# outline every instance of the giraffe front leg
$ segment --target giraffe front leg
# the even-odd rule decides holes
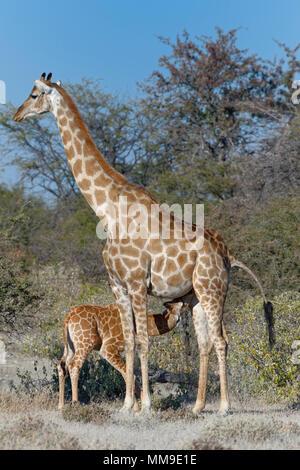
[[[133,408],[134,404],[134,355],[135,341],[133,317],[132,309],[130,299],[127,291],[124,287],[119,285],[112,277],[111,280],[111,287],[115,296],[117,303],[120,316],[124,341],[126,362],[126,373],[125,377],[126,387],[126,391],[124,403],[121,411],[127,413]]]
[[[126,368],[124,363],[119,353],[119,352],[118,348],[113,345],[104,342],[100,350],[100,355],[110,363],[114,368],[120,372],[126,384]],[[134,395],[134,399],[133,410],[136,412],[140,411],[139,410],[139,406],[136,398]],[[136,391],[138,391],[138,387],[136,385],[135,387]]]
[[[147,301],[146,303],[147,295],[146,288],[143,282],[139,281],[131,282],[130,289],[130,297],[133,310],[136,329],[136,339],[137,351],[140,359],[142,380],[142,392],[141,396],[142,408],[141,413],[150,413],[151,406],[151,402],[149,386],[148,361],[149,342],[148,333],[147,308]]]

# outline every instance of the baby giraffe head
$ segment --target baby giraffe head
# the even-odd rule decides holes
[[[181,316],[189,307],[188,304],[186,304],[180,301],[181,302],[166,302],[164,303],[164,307],[166,307],[166,310],[164,310],[163,314],[167,319],[172,318],[176,321],[176,325],[180,322]]]
[[[46,75],[47,74],[43,73],[40,80],[34,80],[34,86],[29,96],[25,101],[18,109],[13,119],[18,122],[22,121],[27,118],[32,116],[39,115],[54,111],[56,99],[58,95],[58,88],[62,85],[59,81],[53,84],[51,81],[52,74],[49,73],[46,80]]]

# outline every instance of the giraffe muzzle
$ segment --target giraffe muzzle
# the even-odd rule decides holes
[[[14,121],[19,122],[23,121],[24,117],[25,117],[24,114],[22,107],[21,105],[20,109],[19,107],[13,118]]]

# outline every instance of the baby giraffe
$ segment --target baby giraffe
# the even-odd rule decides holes
[[[78,379],[81,368],[89,353],[93,350],[100,350],[100,355],[105,359],[122,374],[124,381],[126,378],[126,367],[120,355],[120,351],[124,351],[124,341],[118,308],[116,303],[105,306],[82,305],[73,307],[65,317],[63,329],[64,346],[64,352],[62,357],[58,364],[59,384],[59,402],[58,409],[62,408],[64,404],[64,392],[65,380],[69,370],[72,389],[72,402],[78,402]],[[148,315],[148,334],[152,336],[162,335],[170,331],[177,325],[180,320],[180,314],[184,312],[186,308],[182,302],[168,303],[163,304],[167,310],[162,314]],[[140,396],[140,390],[137,384],[135,384],[136,395]],[[135,397],[134,410],[138,411],[138,405]]]

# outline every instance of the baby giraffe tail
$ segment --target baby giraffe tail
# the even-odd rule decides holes
[[[65,380],[68,373],[68,365],[70,358],[74,353],[74,345],[70,337],[68,329],[68,325],[65,320],[63,331],[64,343],[64,351],[63,355],[61,359],[57,365],[59,380],[59,401],[58,408],[61,409],[64,405],[64,392]]]
[[[74,345],[70,336],[70,335],[67,323],[66,325],[65,323],[63,332],[64,344],[65,345],[64,350],[63,356],[61,359],[60,363],[59,363],[63,371],[65,377],[67,376],[68,370],[68,363],[72,357],[74,355],[75,351]]]
[[[232,267],[236,266],[242,269],[248,273],[254,279],[258,286],[261,292],[264,302],[263,304],[266,323],[269,337],[269,341],[270,349],[272,349],[275,343],[274,321],[273,312],[273,306],[271,302],[267,301],[262,287],[259,281],[255,275],[246,265],[241,262],[230,256],[230,263]]]

